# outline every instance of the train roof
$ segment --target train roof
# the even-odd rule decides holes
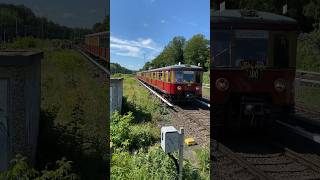
[[[203,71],[205,70],[201,67],[193,65],[185,64],[181,64],[179,65],[173,65],[160,68],[153,69],[146,71],[141,71],[144,72],[151,72],[163,70],[175,70],[179,69],[184,70],[190,70],[199,71]]]
[[[109,35],[109,31],[103,31],[105,32],[101,32],[90,34],[85,35],[85,37],[99,36],[102,35]]]
[[[288,29],[293,30],[297,29],[297,21],[292,18],[285,16],[267,12],[253,10],[235,9],[227,9],[229,10],[215,11],[213,12],[212,23],[215,24],[213,27],[221,28],[222,27],[229,28],[232,26],[233,29],[255,28],[260,29],[271,29],[275,28],[279,30],[283,29],[284,30]]]

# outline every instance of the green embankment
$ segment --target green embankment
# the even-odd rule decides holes
[[[177,175],[176,174],[174,162],[162,151],[159,144],[160,138],[160,128],[158,125],[160,121],[165,121],[169,116],[168,112],[161,104],[160,100],[151,95],[146,89],[139,85],[138,81],[131,75],[126,75],[116,74],[115,77],[124,77],[124,109],[125,115],[114,114],[111,123],[111,138],[113,145],[113,150],[111,166],[111,179],[175,179]],[[208,149],[200,149],[195,152],[199,162],[199,167],[195,167],[187,160],[184,161],[184,179],[209,179],[209,153]]]

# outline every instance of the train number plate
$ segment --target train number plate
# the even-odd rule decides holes
[[[261,75],[259,74],[261,74],[261,70],[254,68],[250,69],[248,71],[248,77],[249,79],[253,79],[257,80],[260,79]]]

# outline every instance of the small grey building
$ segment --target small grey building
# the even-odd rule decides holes
[[[121,113],[122,108],[122,104],[123,88],[123,78],[111,78],[110,81],[110,116],[112,116],[113,112],[117,111]]]
[[[25,51],[0,51],[0,144],[0,171],[7,170],[10,160],[18,153],[28,157],[30,162],[34,163],[36,155],[36,151],[38,134],[40,110],[40,98],[41,76],[41,60],[43,57],[43,52]]]

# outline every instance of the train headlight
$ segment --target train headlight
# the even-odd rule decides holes
[[[286,81],[285,80],[280,78],[280,79],[275,80],[274,83],[274,87],[276,91],[281,92],[285,90],[286,88]]]
[[[229,81],[227,79],[223,78],[218,78],[220,79],[217,79],[215,84],[217,89],[220,91],[225,91],[229,89]]]
[[[200,87],[198,86],[197,85],[195,89],[198,91],[200,90]]]
[[[182,87],[181,86],[177,86],[177,90],[180,91],[182,90]]]

